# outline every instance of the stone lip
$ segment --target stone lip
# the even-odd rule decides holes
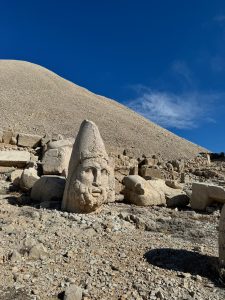
[[[13,150],[7,151],[0,151],[0,166],[13,167],[17,167],[22,168],[20,167],[25,167],[30,160],[30,153],[27,151],[17,151]]]

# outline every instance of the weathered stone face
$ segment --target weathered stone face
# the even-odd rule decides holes
[[[96,210],[101,204],[114,201],[114,179],[113,170],[109,163],[109,159],[99,132],[97,126],[92,122],[84,120],[81,127],[74,145],[69,167],[69,172],[66,187],[63,198],[62,209],[74,212],[90,212]]]
[[[71,177],[71,181],[68,194],[69,198],[74,199],[74,203],[72,205],[72,210],[77,210],[77,206],[79,203],[79,208],[86,211],[90,210],[91,211],[107,201],[108,194],[109,190],[109,170],[107,162],[104,160],[95,158],[97,159],[88,159],[79,164],[74,172],[73,176]]]

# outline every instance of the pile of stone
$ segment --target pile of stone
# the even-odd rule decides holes
[[[60,134],[51,136],[47,134],[43,136],[17,133],[10,129],[0,130],[0,177],[10,179],[14,187],[30,193],[31,199],[43,207],[61,207],[62,201],[62,209],[74,212],[90,212],[99,208],[102,204],[117,201],[123,201],[140,206],[161,205],[172,207],[180,207],[188,205],[191,192],[184,189],[189,185],[189,190],[193,189],[190,203],[192,208],[198,210],[204,210],[214,202],[224,202],[224,187],[215,187],[212,182],[203,182],[216,176],[221,178],[223,176],[212,167],[209,153],[203,153],[191,160],[179,160],[165,161],[158,155],[147,157],[143,154],[141,158],[135,158],[131,149],[125,149],[123,154],[107,153],[101,136],[97,127],[93,122],[84,120],[81,126],[75,142],[73,138],[65,139]]]
[[[125,149],[123,153],[118,155],[114,153],[107,154],[104,144],[97,127],[93,122],[85,120],[81,125],[80,130],[74,144],[74,139],[63,139],[62,135],[51,136],[47,135],[43,136],[20,133],[15,133],[9,129],[0,131],[0,173],[10,180],[14,186],[30,193],[32,200],[47,208],[55,205],[59,207],[62,200],[62,209],[74,212],[90,212],[99,208],[102,204],[117,201],[124,201],[141,206],[157,205],[178,206],[188,205],[189,199],[183,190],[183,186],[176,183],[175,179],[179,178],[184,166],[184,161],[163,162],[162,158],[158,156],[135,158],[131,150]]]

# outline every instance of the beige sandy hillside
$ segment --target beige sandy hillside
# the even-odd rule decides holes
[[[136,154],[140,154],[144,153],[147,155],[160,153],[165,158],[176,158],[185,157],[189,158],[203,150],[202,148],[186,140],[179,137],[149,121],[136,113],[115,101],[95,94],[66,80],[52,72],[40,66],[30,63],[22,61],[4,60],[0,60],[0,110],[1,114],[0,123],[0,127],[6,127],[11,126],[17,131],[42,134],[47,132],[52,133],[60,133],[66,136],[71,137],[76,135],[80,124],[84,118],[94,121],[98,126],[108,149],[117,148],[121,149],[133,147]]]

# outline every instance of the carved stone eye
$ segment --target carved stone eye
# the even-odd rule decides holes
[[[106,169],[102,169],[101,172],[102,175],[108,175],[108,171]]]

